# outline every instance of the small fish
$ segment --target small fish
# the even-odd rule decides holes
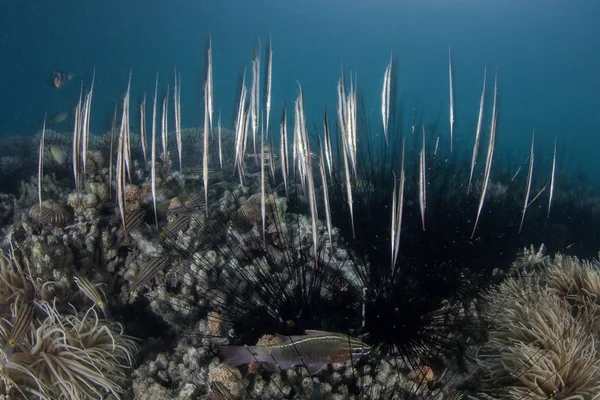
[[[186,174],[191,175],[195,178],[198,178],[202,176],[202,165],[194,165],[196,166],[187,167],[186,170]]]
[[[390,111],[391,89],[391,83],[392,61],[392,57],[390,54],[390,61],[385,71],[384,76],[383,87],[381,96],[382,100],[382,117],[384,133],[386,144],[389,144],[388,139],[388,132]]]
[[[288,172],[288,154],[287,131],[287,117],[286,106],[284,102],[283,106],[283,110],[282,119],[280,125],[280,131],[281,141],[280,139],[281,147],[281,165],[282,173],[286,195],[289,199],[287,178]]]
[[[217,127],[218,133],[218,150],[219,162],[221,170],[223,169],[222,147],[222,135],[221,116],[219,111],[218,125],[218,129]]]
[[[323,189],[323,197],[325,208],[327,226],[329,241],[330,244],[333,245],[331,230],[331,217],[329,201],[327,182],[327,176],[325,170],[325,160],[323,154],[323,147],[321,144],[321,157],[319,163],[320,170]]]
[[[55,89],[59,89],[60,88],[72,80],[74,76],[74,74],[56,70],[52,75],[51,84]]]
[[[251,89],[250,108],[251,123],[253,138],[253,145],[254,153],[258,155],[257,146],[257,141],[256,136],[258,132],[259,124],[260,96],[259,92],[260,82],[260,40],[252,64],[252,69],[253,77]]]
[[[50,123],[57,124],[64,122],[67,118],[68,117],[68,113],[66,112],[58,112],[53,115],[52,116],[49,121]]]
[[[449,91],[450,103],[449,108],[450,130],[450,150],[452,153],[453,143],[453,131],[455,119],[454,108],[453,78],[452,67],[451,49],[449,45],[449,53],[448,51],[449,59]]]
[[[478,208],[477,214],[472,233],[471,238],[473,238],[475,234],[482,209],[489,181],[489,180],[493,158],[498,114],[497,105],[497,72],[496,74],[494,84],[494,93],[492,113],[492,120],[490,130],[490,135],[486,160],[485,172],[484,173],[483,185]]]
[[[523,209],[522,212],[522,216],[519,228],[519,233],[521,232],[526,212],[527,208],[529,204],[529,198],[531,189],[532,177],[534,162],[534,131],[532,134],[532,140],[530,154],[529,172],[528,173],[526,192]]]
[[[183,194],[176,197],[177,201],[176,201],[174,206],[169,208],[169,215],[188,215],[200,211],[204,211],[205,209],[204,199],[201,192],[193,192],[189,194]]]
[[[63,166],[66,160],[66,155],[63,149],[60,147],[56,145],[51,145],[50,148],[50,154],[53,160],[57,163]]]
[[[26,303],[19,305],[17,310],[16,317],[9,335],[7,342],[3,348],[3,350],[7,357],[11,357],[10,356],[23,337],[27,332],[31,325],[33,318],[34,306],[34,302],[26,302]]]
[[[175,131],[176,139],[178,153],[180,174],[182,171],[182,158],[183,146],[181,130],[181,117],[180,94],[180,87],[181,81],[178,77],[176,69],[175,70],[175,79],[173,92],[174,98]]]
[[[326,109],[324,116],[324,146],[325,156],[327,163],[327,167],[329,175],[332,180],[332,163],[333,165],[332,157],[331,142],[330,135],[330,131],[327,111]]]
[[[548,212],[547,217],[549,217],[550,211],[551,206],[553,197],[554,189],[555,170],[556,168],[556,138],[555,136],[554,149],[554,153],[552,167],[551,179],[550,186],[550,190],[548,206]]]
[[[213,96],[213,77],[212,54],[212,39],[209,31],[208,45],[207,48],[207,70],[205,92],[206,90],[206,100],[207,116],[209,124],[209,131],[212,132],[213,124],[214,103]]]
[[[211,390],[209,395],[209,399],[214,400],[233,400],[237,398],[231,394],[230,390],[226,387],[224,383],[219,381],[214,381],[210,383]]]
[[[257,153],[259,154],[252,153],[248,153],[246,154],[246,158],[259,159],[264,158],[265,161],[268,161],[272,159],[270,158],[277,158],[274,154],[273,157],[269,151],[268,153],[266,147],[265,150],[262,152]]]
[[[231,367],[256,362],[275,364],[279,369],[286,369],[298,365],[304,365],[312,376],[331,363],[342,363],[368,354],[372,348],[361,340],[341,333],[307,330],[305,335],[288,336],[276,335],[276,343],[264,345],[248,346],[220,346],[220,353],[223,363]]]
[[[484,79],[482,91],[480,99],[480,103],[478,120],[476,132],[475,141],[473,149],[471,165],[469,181],[467,193],[469,193],[471,188],[472,178],[477,158],[480,139],[481,130],[483,121],[484,103],[485,92],[486,86],[487,70],[488,69],[484,68]]]
[[[422,228],[425,232],[425,221],[426,199],[426,168],[425,145],[425,133],[424,126],[422,126],[423,137],[422,144],[422,149],[420,153],[420,159],[419,182],[419,201],[422,224]]]
[[[243,169],[243,153],[245,149],[245,145],[247,136],[247,130],[244,129],[246,124],[245,103],[246,105],[247,90],[245,84],[245,78],[246,72],[244,69],[244,72],[238,105],[237,115],[235,125],[235,153],[234,172],[238,166],[240,169],[240,180],[243,175],[241,169]]]
[[[392,260],[392,276],[394,275],[397,261],[401,235],[402,219],[403,212],[405,175],[404,168],[404,140],[402,146],[401,168],[400,177],[399,181],[400,181],[398,192],[396,192],[396,178],[394,173],[394,187],[393,196],[392,213],[391,236]]]
[[[144,160],[144,165],[148,164],[147,163],[146,140],[146,94],[144,91],[143,95],[143,99],[140,105],[140,136],[141,144]]]
[[[141,265],[137,275],[134,280],[134,290],[138,290],[150,282],[166,265],[167,261],[167,257],[155,257]]]
[[[271,105],[272,79],[272,61],[273,53],[272,46],[271,37],[269,37],[269,41],[267,47],[267,61],[266,78],[265,99],[266,121],[266,139],[269,135],[269,124]]]
[[[74,277],[73,279],[77,286],[86,297],[94,302],[97,307],[101,310],[106,320],[110,319],[110,312],[107,304],[103,301],[103,297],[98,289],[96,285],[92,284],[87,278],[83,277]]]
[[[176,215],[174,219],[161,231],[161,238],[177,238],[179,233],[187,228],[189,224],[190,220],[190,216],[186,214],[181,215]]]
[[[158,78],[158,71],[157,73],[155,87],[153,107],[152,124],[151,154],[151,190],[153,203],[153,207],[155,220],[155,225],[158,230],[158,221],[156,201],[156,125],[157,121],[156,117],[157,111],[157,100]]]
[[[141,210],[132,210],[125,214],[123,223],[120,228],[116,233],[116,242],[117,248],[127,243],[127,235],[136,229],[144,219],[145,212]]]
[[[39,207],[41,211],[43,209],[42,204],[42,195],[43,173],[44,149],[45,132],[46,124],[46,115],[44,121],[43,128],[40,140],[39,154],[38,175],[38,193]]]

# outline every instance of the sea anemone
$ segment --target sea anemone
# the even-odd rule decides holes
[[[22,338],[15,350],[4,353],[5,358],[0,369],[5,392],[15,397],[49,399],[63,398],[76,399],[102,399],[108,392],[118,398],[125,376],[125,369],[130,368],[133,363],[133,356],[137,351],[137,345],[133,338],[124,335],[120,324],[100,320],[92,307],[81,317],[63,314],[58,311],[55,304],[42,301],[37,303],[38,308],[46,314],[45,318],[32,321],[31,328]]]
[[[2,306],[2,317],[0,321],[0,342],[4,344],[1,354],[0,367],[0,391],[13,398],[26,398],[55,399],[60,398],[77,399],[104,398],[106,393],[111,393],[118,398],[126,376],[125,370],[131,367],[138,347],[134,339],[124,334],[121,324],[100,320],[92,307],[81,316],[72,305],[70,314],[59,310],[56,302],[44,300],[47,290],[33,279],[27,261],[23,262],[12,250],[8,255],[0,254],[0,299]],[[22,311],[31,309],[29,313]]]
[[[498,287],[490,291],[485,297],[487,304],[484,316],[492,323],[487,343],[481,348],[480,363],[486,376],[486,395],[501,399],[565,399],[569,398],[592,399],[600,392],[600,354],[595,344],[595,339],[598,335],[596,310],[586,310],[590,305],[595,308],[596,304],[590,302],[591,289],[599,278],[597,269],[592,263],[581,262],[574,258],[557,255],[553,261],[547,261],[545,270],[534,272],[530,275],[509,278]]]

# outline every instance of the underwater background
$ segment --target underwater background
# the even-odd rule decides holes
[[[133,1],[69,2],[4,2],[0,16],[0,399],[265,399],[600,400],[600,161],[600,3],[596,1],[354,0],[260,1]]]
[[[550,157],[553,139],[568,147],[569,162],[597,177],[596,145],[600,131],[600,24],[600,4],[595,1],[477,1],[473,0],[357,1],[348,0],[306,1],[121,1],[109,0],[101,3],[69,1],[54,3],[5,2],[0,18],[0,135],[30,135],[41,129],[44,113],[69,112],[69,117],[60,128],[68,129],[79,92],[79,81],[89,82],[95,67],[97,83],[91,125],[92,133],[108,130],[116,98],[125,92],[129,71],[133,71],[133,100],[140,101],[142,91],[151,92],[157,71],[160,79],[171,80],[175,65],[182,75],[182,127],[201,126],[203,53],[205,40],[210,30],[214,46],[215,107],[222,112],[224,126],[231,126],[238,77],[248,61],[257,38],[272,36],[278,65],[273,77],[273,115],[280,115],[282,102],[296,97],[296,79],[304,86],[309,127],[318,122],[326,105],[333,108],[336,82],[342,67],[357,72],[369,116],[379,123],[379,87],[391,51],[399,59],[398,87],[408,103],[417,102],[429,116],[447,120],[447,48],[453,46],[458,142],[469,146],[474,131],[483,70],[486,65],[490,74],[498,70],[502,109],[502,131],[497,145],[515,148],[519,159],[525,160],[533,128],[544,150],[542,157]],[[73,72],[75,83],[57,91],[46,84],[54,69]]]

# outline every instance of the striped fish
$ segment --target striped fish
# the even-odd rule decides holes
[[[125,214],[124,223],[116,233],[117,238],[116,242],[117,248],[125,244],[128,244],[128,234],[129,234],[139,227],[139,225],[143,222],[145,214],[143,210],[138,209],[130,211]]]
[[[209,395],[209,399],[214,400],[232,400],[236,399],[222,381],[213,381],[210,385],[211,390]]]
[[[106,319],[110,319],[110,313],[108,305],[103,301],[103,297],[100,293],[96,285],[92,284],[87,278],[83,277],[74,277],[73,279],[77,286],[86,297],[94,302],[94,303],[101,311]]]
[[[267,345],[245,346],[220,346],[220,355],[226,365],[234,367],[252,362],[261,362],[274,364],[281,369],[286,369],[298,365],[304,365],[312,376],[329,364],[346,362],[370,353],[371,348],[360,339],[340,333],[311,330],[307,330],[305,335],[287,336],[276,335],[276,343]]]
[[[161,237],[166,238],[176,238],[179,232],[183,231],[187,229],[190,221],[190,214],[177,214],[161,232]]]
[[[157,275],[159,271],[164,269],[166,265],[167,261],[167,257],[155,257],[141,265],[137,275],[134,280],[134,290],[137,290],[143,287],[147,284]]]
[[[202,193],[196,192],[192,192],[194,193],[180,195],[176,197],[177,201],[173,202],[172,206],[169,207],[169,215],[175,215],[195,213],[196,212],[205,210],[205,204],[204,199]]]
[[[59,205],[54,203],[44,202],[41,207],[38,203],[31,208],[29,213],[30,217],[36,220],[43,225],[52,225],[63,224],[70,220],[71,216],[69,212],[63,207]]]
[[[33,320],[34,306],[34,302],[28,301],[18,306],[16,317],[6,343],[3,349],[3,351],[9,359],[15,348],[30,328]]]

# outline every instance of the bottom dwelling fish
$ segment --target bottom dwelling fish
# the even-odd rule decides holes
[[[311,375],[315,374],[327,365],[334,363],[343,363],[363,356],[369,353],[371,348],[360,339],[340,333],[311,330],[307,330],[305,335],[288,336],[276,335],[274,342],[267,344],[259,344],[255,346],[220,346],[220,355],[224,364],[234,367],[252,362],[257,362],[273,364],[280,369],[286,369],[298,365],[304,365]]]

